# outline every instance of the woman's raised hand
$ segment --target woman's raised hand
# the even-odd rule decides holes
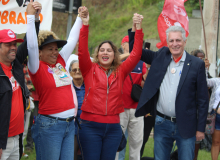
[[[89,23],[89,14],[88,10],[84,5],[83,7],[79,7],[78,11],[79,15],[83,22],[83,25],[88,25]]]

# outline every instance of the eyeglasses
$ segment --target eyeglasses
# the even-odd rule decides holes
[[[78,68],[74,68],[76,69],[73,69],[70,71],[76,73],[77,71],[80,72],[82,71]]]

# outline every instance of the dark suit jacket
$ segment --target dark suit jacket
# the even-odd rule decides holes
[[[176,118],[178,129],[180,133],[183,138],[189,138],[195,136],[197,130],[203,132],[205,131],[206,122],[208,111],[208,105],[209,101],[208,96],[208,91],[205,73],[205,66],[204,62],[200,59],[196,57],[189,55],[186,51],[186,57],[183,68],[177,91],[175,106]],[[156,106],[158,99],[160,86],[167,70],[167,68],[171,61],[171,54],[168,47],[162,47],[159,51],[155,52],[149,50],[143,49],[142,54],[141,60],[151,65],[151,67],[144,85],[143,89],[136,111],[135,116],[137,117],[147,115],[145,114],[150,113],[155,116],[156,114]],[[132,50],[134,41],[134,36],[135,32],[131,32],[129,29],[129,50]]]

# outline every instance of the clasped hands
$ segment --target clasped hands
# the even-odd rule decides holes
[[[28,16],[29,15],[35,15],[35,18],[39,18],[39,14],[41,13],[42,7],[41,3],[37,2],[38,1],[33,2],[33,0],[30,0],[30,3],[28,5],[26,11]]]
[[[89,13],[87,7],[83,6],[84,7],[79,7],[78,11],[79,15],[79,16],[82,20],[83,21],[83,25],[89,25]]]
[[[139,30],[142,28],[142,22],[144,17],[142,15],[135,13],[133,16],[133,20],[132,31],[136,31],[136,29]]]

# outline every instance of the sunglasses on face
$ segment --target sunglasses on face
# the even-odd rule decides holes
[[[72,69],[71,72],[76,73],[77,71],[80,72],[82,71],[78,68],[74,68],[76,69]]]

